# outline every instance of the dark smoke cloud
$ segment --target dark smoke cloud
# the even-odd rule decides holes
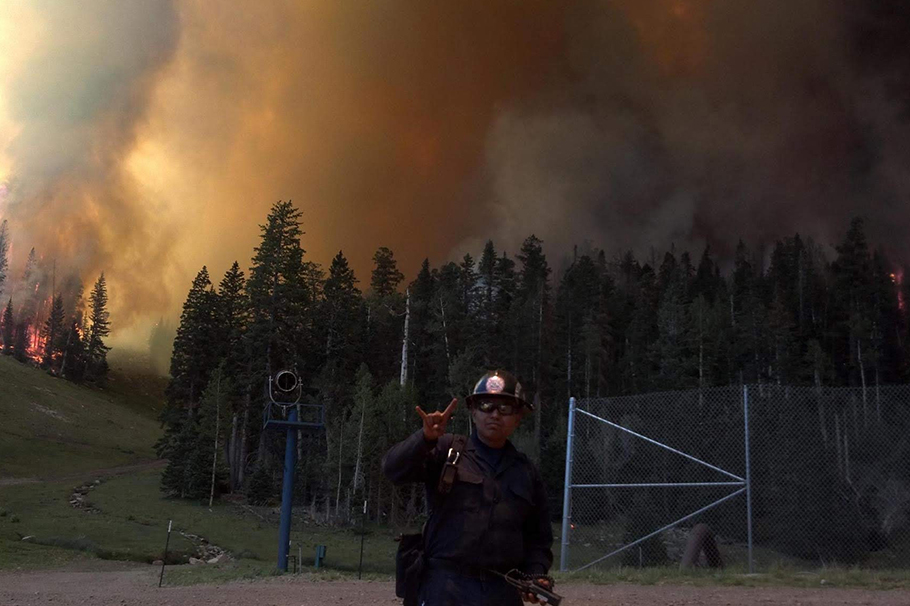
[[[676,244],[699,248],[707,243],[724,253],[741,237],[756,245],[798,231],[832,244],[840,237],[852,215],[866,215],[875,238],[906,260],[909,250],[904,239],[909,227],[907,88],[895,85],[900,58],[910,59],[909,9],[900,6],[902,26],[872,3],[810,2],[630,2],[592,4],[566,16],[573,80],[564,90],[552,91],[558,107],[521,104],[501,114],[493,126],[487,151],[498,209],[512,239],[522,227],[505,221],[531,211],[531,228],[562,248],[588,238],[609,250]],[[881,27],[890,29],[888,44],[877,50],[868,46]]]
[[[120,277],[131,308],[174,311],[202,263],[216,276],[235,259],[247,263],[270,204],[290,197],[303,209],[308,253],[323,264],[342,248],[365,282],[375,248],[389,245],[411,276],[425,255],[435,263],[479,249],[488,237],[512,253],[532,231],[545,240],[548,252],[558,258],[586,240],[613,253],[628,247],[646,255],[651,246],[729,251],[740,236],[755,245],[798,231],[830,244],[837,241],[854,214],[866,215],[874,239],[905,260],[910,256],[904,235],[910,230],[909,121],[910,9],[896,0],[721,1],[717,0],[627,0],[572,2],[249,2],[233,10],[211,0],[187,0],[177,3],[54,4],[46,5],[47,34],[12,84],[9,106],[22,130],[10,144],[12,213],[35,238],[92,268],[142,266]],[[47,227],[54,215],[66,215],[65,227]]]
[[[162,284],[163,268],[169,264],[165,234],[169,228],[157,220],[154,204],[141,198],[125,164],[147,110],[150,96],[160,71],[171,59],[179,36],[176,14],[170,2],[128,2],[106,0],[86,2],[40,2],[29,5],[31,12],[17,17],[31,20],[27,30],[36,32],[35,39],[18,38],[16,43],[33,45],[23,62],[15,67],[4,87],[8,117],[17,127],[3,152],[11,164],[0,212],[10,223],[14,265],[21,267],[30,248],[38,250],[45,282],[49,280],[54,261],[61,280],[74,273],[90,283],[106,270],[116,319],[127,324],[133,315],[160,308],[168,302]]]

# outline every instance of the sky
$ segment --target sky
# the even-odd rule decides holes
[[[31,247],[61,275],[75,272],[89,286],[102,270],[108,279],[115,341],[141,341],[158,317],[176,318],[193,276],[205,264],[217,281],[235,258],[246,269],[269,207],[289,198],[302,210],[306,255],[325,266],[342,249],[366,288],[374,250],[390,246],[410,280],[426,256],[434,265],[480,251],[488,238],[512,255],[531,232],[540,237],[555,267],[578,245],[602,248],[612,255],[631,248],[644,258],[653,247],[728,255],[740,237],[755,247],[797,232],[835,244],[855,214],[866,217],[871,237],[897,259],[910,260],[910,10],[899,0],[753,0],[471,1],[276,1],[229,3],[206,0],[84,0],[0,0],[0,217],[10,222],[14,276]]]

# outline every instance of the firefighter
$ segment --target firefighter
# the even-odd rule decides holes
[[[546,576],[552,563],[552,530],[544,485],[537,467],[508,441],[524,415],[534,409],[523,397],[521,385],[511,373],[503,370],[487,372],[477,383],[472,394],[465,399],[475,428],[466,440],[446,433],[446,425],[457,407],[457,399],[453,399],[444,411],[428,413],[418,406],[415,410],[422,420],[422,428],[390,449],[383,459],[383,472],[393,483],[424,482],[431,512],[423,533],[423,569],[419,581],[418,603],[422,606],[520,606],[523,601],[538,603],[531,593],[521,593],[498,574],[512,571],[549,589],[553,581]],[[439,478],[453,476],[447,487]],[[451,452],[453,445],[462,447],[460,454]],[[444,472],[454,466],[454,474]]]

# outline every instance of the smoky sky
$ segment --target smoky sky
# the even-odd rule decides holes
[[[742,238],[755,246],[798,231],[828,244],[838,241],[853,215],[865,216],[873,239],[900,260],[910,256],[910,146],[908,74],[910,55],[910,10],[896,0],[709,1],[705,0],[616,0],[608,2],[270,2],[233,4],[202,0],[123,3],[45,1],[9,10],[0,31],[9,33],[0,74],[0,179],[6,187],[0,213],[10,219],[16,258],[26,246],[67,261],[89,281],[102,269],[108,273],[115,323],[173,313],[203,263],[217,276],[236,258],[246,267],[268,209],[277,199],[291,199],[303,210],[306,254],[324,264],[342,249],[365,284],[375,248],[390,246],[410,276],[425,256],[436,264],[469,252],[477,256],[487,238],[511,253],[533,232],[556,260],[585,241],[612,254],[630,248],[640,253],[673,245],[697,254],[706,243],[723,256]]]

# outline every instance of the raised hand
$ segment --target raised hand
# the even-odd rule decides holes
[[[457,398],[453,398],[445,410],[441,412],[439,411],[427,413],[419,406],[415,407],[417,412],[423,420],[423,428],[424,438],[428,441],[435,441],[445,434],[446,426],[454,411],[458,402]]]

